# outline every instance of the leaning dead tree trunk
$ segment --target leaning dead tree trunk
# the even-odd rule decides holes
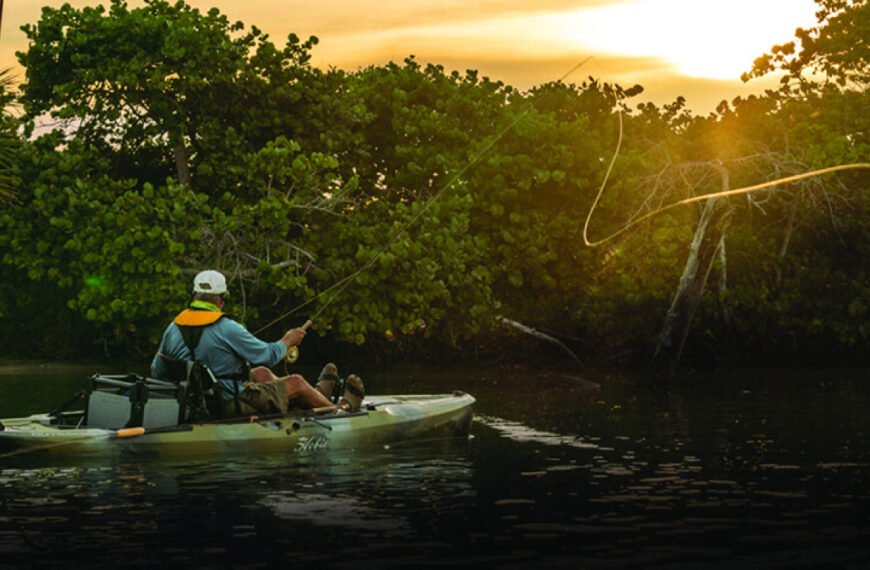
[[[495,320],[523,333],[554,344],[559,347],[568,354],[579,364],[581,368],[585,367],[583,363],[576,354],[572,351],[563,343],[557,339],[551,336],[536,330],[523,324],[501,316],[497,316]]]
[[[677,369],[683,348],[689,332],[691,324],[717,253],[724,245],[725,235],[732,211],[725,200],[713,198],[705,202],[698,223],[676,294],[667,313],[660,333],[657,347],[653,357],[653,368],[655,373],[666,380],[672,379]],[[721,173],[723,190],[729,190],[728,172],[724,168],[718,167]]]

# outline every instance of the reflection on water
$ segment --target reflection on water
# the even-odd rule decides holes
[[[202,462],[113,463],[108,457],[96,465],[57,468],[44,465],[11,467],[0,470],[3,515],[0,519],[0,548],[5,562],[43,560],[47,563],[116,564],[130,554],[165,561],[208,563],[240,563],[250,556],[288,560],[293,553],[341,562],[349,549],[357,553],[380,552],[389,544],[414,544],[433,513],[446,516],[474,492],[470,484],[471,469],[467,457],[467,441],[461,440],[446,444],[440,442],[371,452],[365,457],[355,457],[352,453],[293,462],[264,458]]]
[[[430,567],[458,563],[480,567],[663,568],[803,567],[860,568],[870,565],[868,506],[870,500],[869,391],[863,375],[844,373],[770,375],[764,371],[693,379],[668,397],[612,383],[593,395],[556,380],[544,386],[510,374],[414,369],[387,373],[367,372],[367,386],[380,393],[431,392],[461,388],[478,397],[476,422],[470,438],[412,442],[360,452],[336,451],[299,458],[244,456],[168,460],[107,458],[60,462],[44,454],[19,455],[0,460],[0,566],[90,567],[162,565],[240,567],[286,563],[349,567],[361,565]],[[48,408],[79,387],[52,376],[26,413]],[[18,395],[37,378],[0,374],[0,392]]]
[[[573,435],[561,434],[545,431],[537,430],[518,422],[490,416],[478,415],[475,419],[480,424],[485,425],[499,432],[502,437],[523,443],[532,443],[553,446],[567,446],[582,449],[597,449],[599,445],[585,441],[582,437]]]
[[[267,495],[258,503],[270,509],[280,518],[301,522],[310,521],[316,525],[376,531],[391,531],[408,530],[408,522],[400,518],[392,518],[377,510],[362,504],[354,497],[329,495],[312,493],[313,494],[283,494]]]

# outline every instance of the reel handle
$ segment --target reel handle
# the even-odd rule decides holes
[[[299,346],[291,346],[287,351],[285,358],[286,363],[294,363],[298,360],[299,356]],[[312,320],[307,320],[300,328],[305,331],[313,324]]]

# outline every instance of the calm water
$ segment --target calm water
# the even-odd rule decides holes
[[[632,389],[619,377],[592,392],[570,379],[544,378],[519,372],[417,369],[369,370],[363,375],[370,393],[467,391],[479,398],[471,438],[416,442],[362,451],[314,455],[302,458],[242,456],[168,461],[101,459],[79,464],[34,454],[0,458],[0,567],[129,567],[264,568],[280,562],[338,568],[466,565],[478,567],[663,568],[870,568],[870,414],[870,373],[863,371],[812,372],[754,371],[686,379],[669,398]],[[49,409],[79,389],[92,369],[8,367],[0,367],[0,418]]]

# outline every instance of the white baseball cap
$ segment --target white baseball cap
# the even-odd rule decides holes
[[[194,293],[205,293],[217,295],[226,294],[227,292],[226,280],[223,274],[214,270],[205,270],[196,275],[194,279]]]

